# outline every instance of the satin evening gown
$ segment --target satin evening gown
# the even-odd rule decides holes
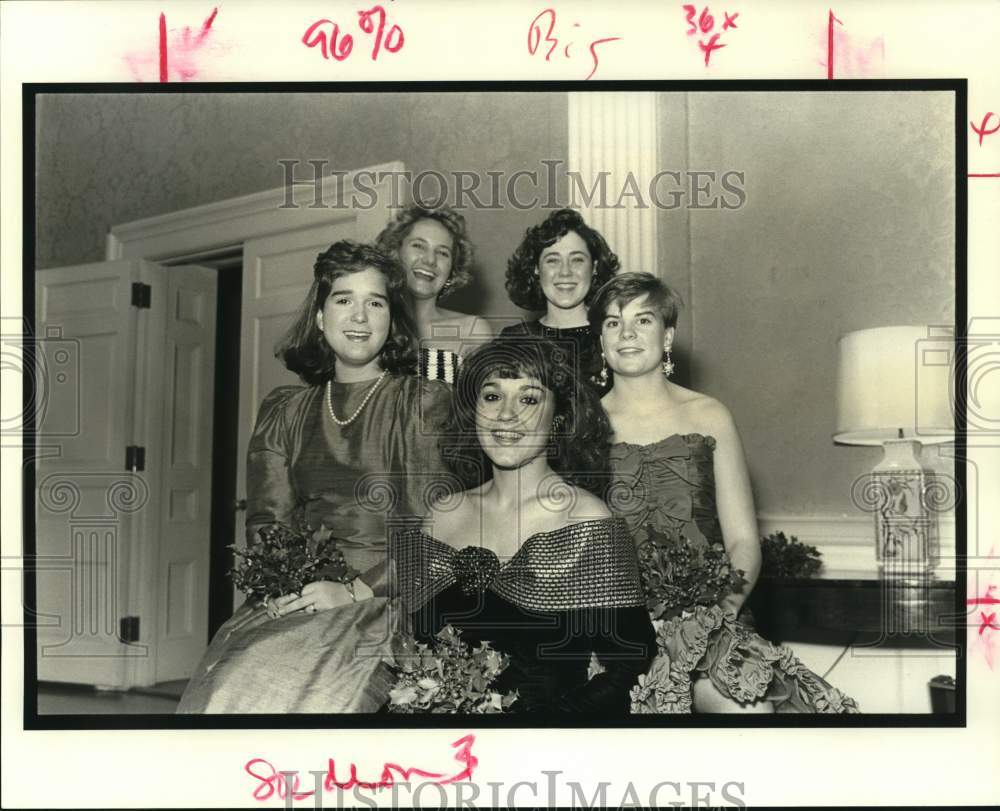
[[[374,590],[376,597],[314,614],[297,613],[271,620],[257,601],[246,601],[218,631],[188,685],[178,711],[184,713],[373,713],[385,704],[394,678],[386,662],[391,661],[391,639],[399,628],[399,612],[390,606],[386,592],[387,531],[423,516],[428,500],[450,485],[437,449],[439,426],[447,412],[450,390],[446,384],[409,377],[387,376],[354,422],[347,426],[335,425],[328,412],[327,386],[289,386],[276,389],[263,402],[248,451],[248,537],[256,528],[272,523],[331,528],[347,561]],[[351,384],[331,383],[336,412],[341,418],[354,413],[370,389],[372,381]]]

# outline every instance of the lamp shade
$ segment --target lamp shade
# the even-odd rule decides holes
[[[855,445],[880,445],[887,440],[900,438],[928,443],[950,441],[954,434],[954,421],[949,394],[954,351],[954,336],[937,334],[926,326],[893,326],[860,330],[845,334],[839,340],[839,361],[837,377],[837,423],[834,442]]]

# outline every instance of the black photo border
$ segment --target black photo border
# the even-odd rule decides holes
[[[964,394],[955,396],[955,474],[957,491],[962,497],[956,504],[955,615],[956,619],[956,710],[954,714],[764,715],[636,715],[603,717],[556,714],[451,716],[445,715],[336,714],[167,715],[158,714],[112,715],[38,714],[37,635],[33,622],[37,597],[35,574],[35,390],[29,366],[35,325],[36,178],[37,97],[44,94],[313,93],[594,92],[598,91],[645,92],[950,92],[955,94],[955,392],[966,391],[967,305],[967,79],[910,79],[906,80],[657,80],[564,82],[534,81],[500,82],[228,82],[144,84],[122,83],[29,83],[22,85],[22,208],[23,226],[22,303],[24,324],[23,423],[22,491],[24,630],[24,730],[271,729],[358,729],[713,728],[904,728],[967,727],[967,522],[965,513],[966,405]]]

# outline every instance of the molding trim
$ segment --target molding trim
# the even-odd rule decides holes
[[[403,172],[405,167],[402,161],[394,161],[338,175],[327,175],[316,182],[298,179],[290,195],[295,206],[282,208],[287,196],[286,188],[282,187],[113,226],[107,236],[106,259],[140,258],[154,261],[230,247],[240,248],[243,242],[253,238],[326,224],[336,220],[338,210],[345,218],[355,218],[359,212],[351,206],[337,207],[338,193],[347,196],[352,188],[368,189],[383,181],[387,175]],[[355,187],[358,176],[364,176],[367,182]],[[314,207],[317,195],[326,205]]]
[[[874,521],[870,516],[804,515],[761,513],[758,517],[759,534],[764,537],[777,532],[784,532],[789,538],[794,536],[802,543],[816,547],[822,554],[824,564],[819,578],[844,578],[877,579],[879,575],[874,546]],[[948,566],[948,559],[955,556],[955,519],[953,513],[938,515],[938,531],[940,554],[945,560],[937,572],[945,579],[954,578],[953,567]]]
[[[568,94],[569,123],[568,170],[578,174],[587,192],[600,180],[605,180],[598,188],[607,193],[596,193],[591,199],[600,205],[576,205],[579,189],[570,178],[570,205],[582,213],[590,225],[600,231],[619,258],[623,269],[657,272],[657,209],[653,206],[637,208],[633,197],[627,195],[621,208],[613,208],[622,192],[632,188],[625,183],[631,173],[643,198],[648,196],[649,185],[656,172],[659,143],[658,138],[657,94],[648,92],[610,92],[572,93]]]

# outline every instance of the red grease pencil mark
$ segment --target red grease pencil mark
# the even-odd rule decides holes
[[[404,29],[393,23],[386,34],[387,15],[383,6],[376,5],[366,10],[357,10],[358,18],[358,26],[363,33],[375,35],[370,59],[376,62],[383,49],[393,54],[397,52],[405,45]],[[354,38],[350,33],[342,33],[339,24],[324,17],[312,23],[301,38],[301,42],[307,47],[312,48],[318,45],[324,59],[332,58],[336,61],[343,61],[349,56],[353,48]],[[378,17],[377,29],[373,17]],[[329,31],[321,30],[325,27],[329,27]]]
[[[834,14],[831,8],[829,12],[828,26],[827,47],[827,76],[828,80],[834,79],[834,23],[843,24]]]
[[[471,753],[476,736],[469,734],[453,742],[451,746],[458,749],[453,758],[465,767],[453,776],[412,767],[404,767],[392,762],[385,762],[378,781],[358,780],[356,764],[350,763],[347,780],[337,778],[335,759],[329,758],[323,788],[327,793],[337,789],[342,791],[356,788],[375,791],[393,786],[400,777],[405,783],[415,776],[442,786],[470,779],[478,764],[478,758]],[[249,775],[259,780],[260,784],[251,793],[257,801],[266,801],[276,794],[281,799],[285,799],[287,794],[292,800],[304,800],[315,794],[316,790],[300,791],[299,773],[288,771],[276,771],[271,763],[262,758],[253,758],[245,764],[244,769]]]
[[[685,15],[685,20],[688,26],[686,33],[688,37],[698,34],[706,35],[711,33],[715,26],[715,18],[710,12],[709,6],[704,7],[696,21],[695,17],[698,12],[696,6],[689,4],[682,5]],[[707,41],[699,40],[698,45],[699,49],[704,55],[704,66],[709,67],[712,53],[722,48],[727,47],[727,43],[720,43],[721,34],[731,28],[738,29],[735,21],[740,12],[731,13],[723,11],[724,21],[719,32],[712,34]]]
[[[994,652],[992,633],[987,632],[1000,631],[1000,627],[997,623],[997,612],[979,611],[978,637],[984,646],[984,655],[988,666],[992,671]],[[1000,599],[992,595],[997,586],[989,585],[983,597],[976,597],[967,599],[967,605],[978,606],[987,606],[1000,605]]]
[[[980,147],[983,145],[984,136],[991,135],[1000,131],[1000,118],[999,116],[997,126],[992,129],[987,129],[990,118],[996,115],[993,111],[986,113],[978,129],[975,122],[970,121],[970,125],[972,129],[978,136],[978,143]]]
[[[146,51],[125,53],[124,58],[136,82],[149,81],[156,79],[163,84],[172,80],[186,81],[195,77],[199,71],[197,60],[209,43],[209,37],[213,33],[212,26],[219,13],[216,6],[195,33],[188,25],[179,29],[168,29],[166,13],[160,13],[158,17],[158,34],[156,48]]]
[[[159,17],[159,82],[168,82],[168,62],[167,47],[166,24],[165,14],[161,13]]]
[[[1000,173],[970,173],[967,177],[974,178],[1000,178]]]
[[[557,14],[554,8],[546,8],[537,14],[530,24],[527,35],[527,48],[530,55],[535,55],[543,43],[549,46],[545,54],[545,61],[550,62],[553,54],[560,45],[560,38],[556,34]],[[622,37],[605,37],[592,40],[588,47],[592,62],[590,73],[584,79],[588,80],[595,74],[599,66],[599,58],[597,52],[597,46],[606,43],[620,40]],[[565,43],[562,49],[562,56],[566,59],[572,58],[570,51],[573,41]],[[574,22],[571,27],[580,28],[580,22]]]

